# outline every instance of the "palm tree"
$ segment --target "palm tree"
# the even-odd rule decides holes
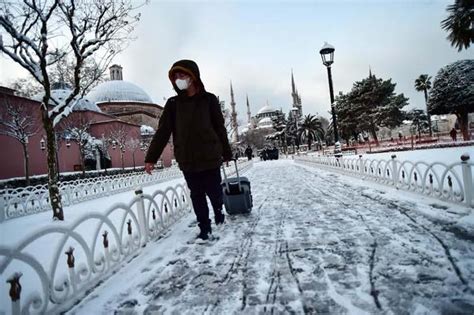
[[[473,27],[474,23],[474,0],[455,0],[454,4],[447,6],[448,17],[441,22],[441,27],[449,33],[447,39],[450,40],[452,46],[456,47],[460,51],[469,47],[471,43],[474,43],[474,31]]]
[[[308,150],[311,150],[311,142],[324,139],[324,130],[322,126],[321,121],[314,115],[309,114],[304,117],[302,124],[298,127],[298,137],[304,141],[306,139],[308,146]]]
[[[431,77],[426,74],[421,74],[418,79],[415,80],[415,89],[418,91],[423,91],[424,93],[425,99],[425,103],[427,110],[426,109],[428,121],[429,133],[430,137],[432,137],[432,133],[431,118],[428,109],[428,90],[431,89]]]

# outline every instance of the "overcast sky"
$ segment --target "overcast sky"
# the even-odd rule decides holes
[[[421,74],[426,73],[434,77],[440,68],[457,60],[473,58],[474,54],[473,48],[459,52],[446,40],[447,33],[440,28],[440,21],[447,16],[445,8],[455,0],[362,0],[266,1],[262,0],[244,1],[190,1],[176,0],[170,1],[150,0],[142,11],[142,17],[135,33],[137,39],[113,62],[122,65],[125,79],[142,87],[157,104],[164,105],[162,100],[175,94],[166,75],[173,62],[180,59],[193,59],[198,63],[205,88],[230,104],[230,81],[232,80],[236,101],[239,121],[246,123],[246,93],[250,99],[252,116],[268,101],[270,105],[287,112],[291,106],[291,68],[302,100],[304,114],[319,114],[329,118],[329,94],[326,68],[322,64],[319,51],[325,41],[335,46],[335,61],[332,68],[335,94],[339,91],[348,92],[354,82],[368,76],[369,65],[375,75],[384,79],[390,78],[397,84],[395,93],[404,93],[409,99],[409,107],[425,108],[423,94],[413,90],[414,80]],[[0,56],[0,85],[9,81],[26,74],[4,56]]]

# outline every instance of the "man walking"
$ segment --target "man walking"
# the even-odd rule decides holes
[[[150,144],[145,160],[145,171],[150,174],[168,141],[171,134],[173,135],[174,155],[189,187],[193,206],[200,230],[198,238],[202,240],[207,240],[212,232],[206,196],[210,199],[214,212],[215,224],[221,224],[226,220],[222,211],[223,201],[220,170],[222,162],[232,160],[232,153],[228,140],[220,105],[216,96],[206,91],[200,77],[199,67],[193,60],[180,60],[173,64],[168,74],[170,80],[177,94],[166,102],[163,113],[160,119],[158,128]]]

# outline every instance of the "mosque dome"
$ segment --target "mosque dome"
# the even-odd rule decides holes
[[[266,117],[262,119],[258,122],[258,127],[262,128],[266,128],[273,127],[273,122],[271,118],[270,117]]]
[[[62,83],[56,83],[52,85],[51,96],[54,99],[59,103],[63,101],[71,94],[71,90],[68,84]],[[84,98],[79,98],[76,96],[72,103],[72,111],[82,111],[87,110],[99,112],[102,112],[99,107],[88,99],[83,97]],[[45,93],[41,92],[32,97],[33,100],[41,101]],[[50,104],[54,106],[54,102],[51,101]]]
[[[153,102],[146,92],[138,86],[130,82],[121,80],[110,80],[112,81],[107,81],[100,84],[94,88],[88,93],[87,98],[91,101],[95,103],[108,102],[132,102],[153,103]]]
[[[262,115],[260,114],[275,112],[275,111],[271,106],[267,104],[258,111],[257,115]]]

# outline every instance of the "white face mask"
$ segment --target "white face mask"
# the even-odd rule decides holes
[[[181,90],[186,90],[190,85],[189,79],[176,79],[175,82],[176,86]]]

